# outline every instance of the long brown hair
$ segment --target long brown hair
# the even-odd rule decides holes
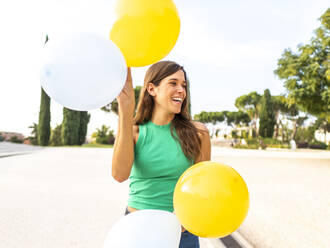
[[[135,125],[143,124],[151,120],[153,110],[154,106],[154,100],[147,90],[148,83],[153,83],[157,87],[163,79],[175,73],[181,69],[184,73],[186,83],[188,84],[187,79],[186,73],[182,66],[174,62],[170,61],[162,61],[154,64],[147,70],[144,81],[144,85],[141,90],[139,100],[135,117]],[[187,96],[184,100],[182,104],[180,113],[176,114],[170,125],[171,129],[171,133],[173,137],[179,141],[182,149],[186,157],[192,161],[196,160],[200,153],[201,147],[201,140],[198,134],[199,131],[192,122],[191,117],[188,106],[190,102],[189,96],[189,92],[187,92]],[[178,138],[173,134],[173,128],[176,131]]]

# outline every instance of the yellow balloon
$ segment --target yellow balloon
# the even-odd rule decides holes
[[[209,161],[196,164],[185,171],[178,181],[175,188],[173,201],[175,213],[183,226],[190,232],[198,236],[208,238],[220,238],[228,235],[235,231],[242,223],[247,214],[249,206],[249,195],[246,183],[242,178],[234,169],[229,166],[214,162]]]
[[[144,66],[155,63],[163,58],[169,53],[176,43],[180,29],[180,21],[176,7],[172,0],[118,0],[116,10],[117,18],[110,32],[110,38],[121,50],[129,67],[135,67]]]

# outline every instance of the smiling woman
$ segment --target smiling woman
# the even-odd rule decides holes
[[[201,161],[210,160],[210,139],[207,129],[202,123],[192,122],[188,109],[186,73],[183,67],[172,61],[161,61],[151,66],[147,71],[141,92],[135,118],[133,119],[134,108],[135,104],[130,69],[124,89],[118,97],[119,121],[117,136],[115,141],[112,165],[112,174],[115,179],[120,182],[130,179],[130,187],[127,213],[143,209],[155,209],[173,212],[173,196],[174,188],[181,174],[193,164]],[[181,237],[180,248],[191,247],[199,247],[198,238],[185,230]]]

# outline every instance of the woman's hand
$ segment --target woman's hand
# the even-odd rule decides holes
[[[127,76],[125,84],[122,90],[118,96],[117,98],[118,104],[118,112],[119,116],[131,117],[133,118],[135,107],[135,95],[132,83],[131,69],[127,67]]]

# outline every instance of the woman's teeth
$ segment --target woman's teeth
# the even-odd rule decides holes
[[[173,100],[178,102],[182,102],[182,99],[180,98],[172,98]]]

